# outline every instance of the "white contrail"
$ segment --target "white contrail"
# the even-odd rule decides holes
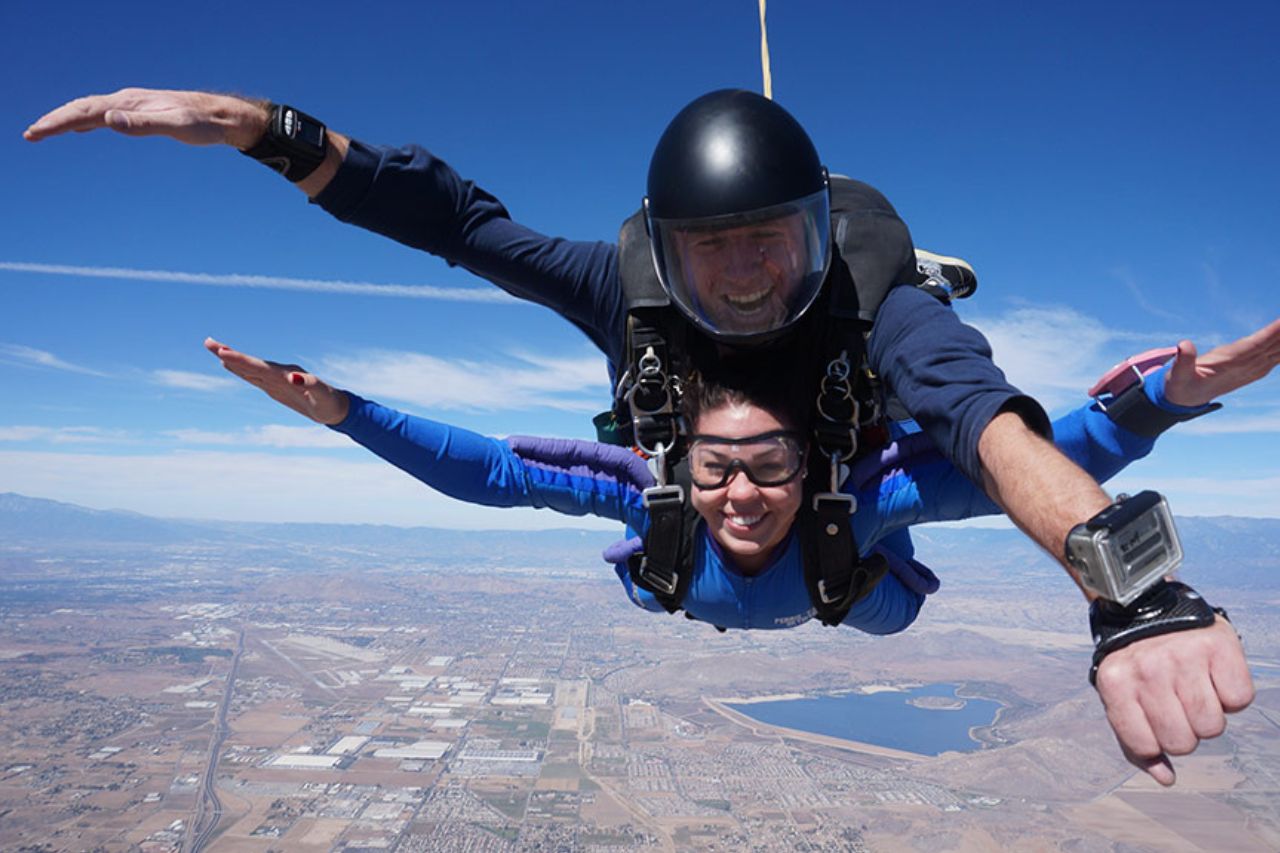
[[[425,285],[379,284],[364,282],[306,279],[257,275],[192,273],[187,272],[106,267],[93,267],[0,261],[0,270],[70,276],[203,285],[210,286],[274,289],[324,293],[426,299],[442,301],[487,303],[509,303],[519,301],[497,289],[447,288]]]

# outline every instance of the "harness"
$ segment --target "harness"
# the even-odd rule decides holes
[[[910,232],[885,197],[869,185],[844,177],[831,177],[832,263],[821,295],[792,333],[770,344],[770,357],[792,359],[798,375],[815,383],[815,415],[802,505],[797,519],[806,583],[815,614],[827,626],[840,625],[852,606],[875,587],[889,567],[881,554],[860,558],[849,520],[857,502],[839,490],[855,457],[884,445],[889,437],[881,384],[868,365],[866,343],[879,305],[891,287],[906,283],[916,267]],[[650,522],[643,549],[627,561],[633,584],[650,592],[669,613],[680,611],[693,569],[694,539],[698,518],[688,499],[692,486],[685,457],[686,426],[680,418],[681,379],[697,367],[713,364],[725,357],[711,340],[696,331],[671,303],[655,272],[642,210],[623,222],[619,242],[620,276],[627,306],[626,363],[615,391],[613,412],[602,437],[635,447],[647,457],[656,483],[642,492]],[[937,288],[931,292],[945,300],[949,295]]]

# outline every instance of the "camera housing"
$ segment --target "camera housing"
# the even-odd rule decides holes
[[[1127,606],[1177,568],[1183,560],[1183,550],[1167,501],[1158,493],[1147,490],[1132,496],[1120,495],[1115,502],[1084,523],[1073,528],[1066,540],[1066,557],[1071,566],[1077,570],[1084,585],[1098,596],[1121,606]]]

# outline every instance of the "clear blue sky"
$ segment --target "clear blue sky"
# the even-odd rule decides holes
[[[279,360],[294,360],[371,397],[493,434],[525,432],[589,436],[589,415],[607,401],[603,361],[576,330],[542,309],[522,305],[219,286],[101,275],[105,268],[233,276],[490,289],[459,269],[331,220],[282,180],[233,152],[100,133],[27,144],[20,132],[41,113],[73,97],[133,85],[240,92],[292,103],[364,141],[423,144],[504,200],[515,217],[552,234],[608,240],[642,197],[648,155],[663,126],[686,101],[715,87],[761,88],[756,2],[380,3],[361,15],[348,3],[288,4],[6,3],[0,11],[0,107],[5,217],[0,250],[0,490],[159,515],[504,527],[576,523],[534,514],[475,510],[445,501],[228,378],[199,345],[205,334]],[[807,126],[829,168],[873,182],[897,205],[920,245],[971,259],[983,283],[961,314],[988,333],[1010,377],[1060,412],[1109,364],[1128,354],[1188,336],[1207,349],[1280,316],[1280,170],[1277,166],[1280,7],[1272,3],[1163,4],[890,4],[773,1],[768,8],[774,96]],[[1228,410],[1179,430],[1117,485],[1166,489],[1180,514],[1280,516],[1280,375],[1236,397]],[[22,272],[19,264],[87,268],[87,272]]]

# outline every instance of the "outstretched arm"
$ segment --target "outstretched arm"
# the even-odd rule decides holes
[[[549,307],[581,329],[615,366],[620,361],[625,314],[614,245],[549,237],[512,220],[502,203],[420,147],[387,148],[365,145],[329,128],[325,161],[296,186],[333,216],[460,265],[517,297]],[[228,145],[245,151],[260,141],[268,125],[267,102],[215,93],[129,88],[109,94],[78,98],[42,116],[24,132],[25,139],[36,142],[65,133],[108,129],[130,136],[163,136],[191,145]]]
[[[1176,778],[1167,756],[1191,753],[1200,739],[1222,733],[1226,714],[1243,709],[1252,701],[1253,688],[1238,639],[1229,625],[1221,621],[1209,628],[1163,635],[1143,640],[1108,656],[1099,669],[1097,687],[1124,755],[1166,786]],[[984,467],[999,469],[1004,477],[989,475],[986,482],[997,499],[1031,508],[1032,521],[1024,515],[1020,526],[1039,529],[1038,541],[1060,559],[1050,545],[1064,540],[1074,514],[1084,520],[1110,501],[1093,483],[1080,483],[1077,467],[1025,427],[1020,417],[1008,412],[997,417],[983,436]],[[1255,333],[1199,356],[1190,341],[1180,342],[1176,362],[1149,378],[1143,391],[1156,405],[1186,412],[1266,376],[1280,361],[1280,323],[1280,319]],[[1106,476],[1148,451],[1151,442],[1117,427],[1095,406],[1089,406],[1055,422],[1055,433],[1063,449],[1097,476]],[[956,518],[995,509],[954,471],[935,464],[933,478],[910,485],[933,485],[934,493],[909,495],[911,508]],[[891,503],[882,508],[887,517],[905,506]],[[913,520],[936,520],[940,515],[924,515]]]
[[[642,530],[648,521],[639,496],[648,476],[642,460],[625,449],[588,442],[519,438],[504,441],[390,409],[331,386],[297,366],[270,362],[236,351],[210,338],[204,344],[231,372],[264,391],[272,399],[314,421],[332,427],[430,487],[459,500],[483,505],[547,507],[568,515],[593,515],[618,520]]]
[[[24,133],[24,139],[34,142],[70,132],[82,133],[100,129],[110,129],[128,136],[161,136],[195,146],[226,145],[245,151],[260,141],[267,128],[268,114],[266,101],[215,93],[127,88],[110,94],[82,97],[64,104],[36,120]],[[325,162],[296,186],[311,198],[326,188],[337,172],[350,143],[347,137],[330,129],[327,134],[329,144]]]

